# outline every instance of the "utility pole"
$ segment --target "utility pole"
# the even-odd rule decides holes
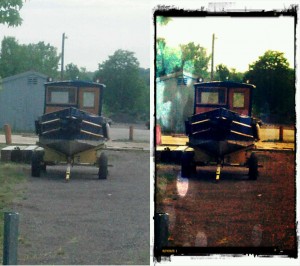
[[[63,80],[64,70],[64,45],[65,39],[67,39],[67,37],[65,35],[65,33],[63,33],[62,38],[62,46],[61,61],[61,80]]]
[[[214,75],[214,46],[215,38],[215,34],[213,34],[212,39],[212,53],[211,68],[211,81],[213,81]]]

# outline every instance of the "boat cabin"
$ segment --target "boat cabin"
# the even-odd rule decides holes
[[[235,112],[241,115],[251,116],[252,102],[252,91],[255,86],[250,84],[240,83],[226,81],[224,82],[216,82],[198,83],[194,84],[195,91],[194,114],[198,114],[206,112],[213,110],[217,108],[225,108]]]
[[[103,91],[105,85],[98,83],[82,81],[77,80],[75,81],[65,81],[51,82],[45,83],[45,103],[44,114],[49,113],[60,110],[70,107],[74,107],[87,112],[100,116],[102,111]]]

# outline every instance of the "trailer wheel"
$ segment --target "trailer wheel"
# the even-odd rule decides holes
[[[98,160],[99,167],[98,178],[101,179],[107,179],[108,171],[108,159],[105,153],[101,153],[101,154]]]
[[[35,152],[32,154],[31,163],[31,173],[32,177],[40,177],[41,169],[41,165],[42,159],[41,155]]]
[[[189,152],[183,152],[181,160],[181,176],[186,178],[191,177],[191,175],[196,169],[195,164],[193,162],[193,154]]]
[[[253,152],[252,152],[249,159],[248,160],[249,174],[248,172],[249,180],[257,180],[258,174],[258,160],[257,155]]]
[[[41,167],[41,171],[45,173],[47,170],[47,166],[45,162],[42,162]]]

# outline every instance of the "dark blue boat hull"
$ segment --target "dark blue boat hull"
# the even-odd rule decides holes
[[[71,156],[75,154],[92,148],[100,145],[106,141],[108,137],[108,126],[104,117],[98,116],[85,112],[73,107],[70,107],[62,110],[45,114],[38,119],[35,123],[36,128],[36,132],[39,136],[39,142],[40,144],[54,149],[68,156]]]
[[[191,116],[186,123],[186,133],[189,137],[189,146],[198,148],[216,157],[221,157],[227,154],[252,146],[256,138],[255,127],[256,126],[251,117],[247,116],[243,116],[224,108],[219,108],[211,111]]]

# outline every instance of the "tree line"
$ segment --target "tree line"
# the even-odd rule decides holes
[[[267,122],[278,123],[291,123],[295,122],[295,70],[289,64],[283,53],[279,51],[268,50],[254,62],[249,64],[249,69],[244,73],[236,71],[234,68],[229,69],[226,65],[222,64],[217,65],[214,70],[214,81],[230,81],[248,83],[254,84],[256,87],[253,92],[253,114],[258,117],[264,118]],[[209,68],[209,64],[211,61],[211,55],[207,53],[207,49],[199,44],[192,43],[182,44],[177,47],[169,47],[164,38],[156,38],[156,77],[161,77],[179,71],[186,71],[196,76],[201,81],[211,81],[211,74]],[[157,17],[157,23],[163,26],[170,22],[171,18]]]
[[[83,67],[79,67],[73,63],[67,64],[65,68],[64,79],[69,80],[73,80],[78,79],[88,81],[98,81],[106,85],[104,101],[104,110],[105,114],[111,116],[115,115],[116,119],[124,114],[128,116],[133,120],[149,120],[150,106],[150,69],[140,68],[139,63],[133,52],[119,49],[105,61],[99,64],[97,71],[89,72]],[[59,79],[60,75],[58,68],[61,57],[56,48],[41,41],[35,44],[21,44],[13,37],[4,37],[1,44],[0,59],[0,79],[18,74],[26,71],[33,70],[37,71],[46,75],[54,80]],[[20,26],[23,22],[19,12],[23,6],[24,0],[1,0],[0,5],[0,24],[4,24],[10,27]]]
[[[91,72],[87,71],[85,67],[79,67],[73,63],[65,65],[64,80],[73,80],[98,81],[106,85],[104,101],[104,109],[107,115],[114,115],[117,117],[121,113],[132,117],[132,119],[143,120],[148,120],[150,109],[149,103],[150,91],[150,69],[146,69],[140,68],[139,63],[133,52],[119,49],[109,56],[107,60],[99,64],[98,70]],[[54,46],[43,42],[39,42],[35,44],[21,44],[13,37],[4,37],[1,43],[0,60],[0,77],[3,78],[11,76],[31,70],[34,70],[50,77],[54,80],[60,80],[59,64],[61,57]]]
[[[226,80],[251,83],[257,86],[254,90],[253,113],[257,116],[264,115],[273,117],[275,122],[295,122],[295,70],[290,67],[287,60],[282,52],[268,50],[254,62],[249,64],[249,70],[243,73],[238,72],[234,69],[230,69],[224,64],[216,65],[214,80],[224,81]],[[104,109],[109,113],[125,113],[143,116],[149,118],[150,78],[150,70],[140,68],[139,63],[132,51],[118,50],[104,62],[100,63],[96,72],[89,72],[83,67],[79,67],[72,63],[66,65],[65,79],[98,80],[107,85]],[[55,79],[59,77],[58,66],[60,58],[56,48],[43,42],[28,45],[20,44],[14,37],[5,37],[1,43],[0,64],[0,78],[14,75],[29,70],[36,70]],[[155,73],[157,77],[184,70],[193,74],[203,81],[208,81],[210,76],[208,68],[211,57],[207,52],[206,48],[194,43],[182,44],[176,48],[169,47],[164,38],[156,38],[156,56]],[[6,24],[10,26],[19,26],[22,22],[19,12],[23,5],[23,0],[1,0],[0,5],[0,24]],[[157,22],[161,25],[165,25],[172,20],[167,17],[157,17]]]

